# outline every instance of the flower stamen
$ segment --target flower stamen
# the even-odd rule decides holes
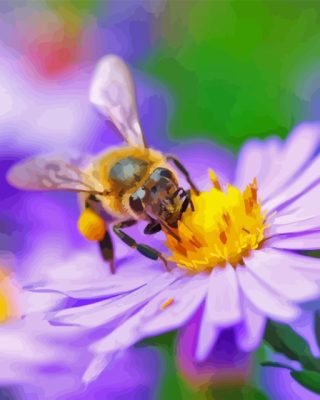
[[[262,212],[260,203],[257,194],[258,188],[256,179],[242,191],[229,184],[224,191],[214,171],[210,170],[209,173],[213,188],[207,192],[202,192],[198,195],[191,195],[195,210],[188,209],[184,212],[179,222],[176,231],[180,238],[179,242],[171,236],[167,234],[167,245],[172,252],[171,260],[177,263],[181,268],[185,268],[193,272],[199,272],[212,269],[217,265],[224,266],[228,263],[234,267],[243,264],[243,258],[249,255],[252,250],[259,248],[264,238],[266,214]]]
[[[162,309],[160,310],[164,310],[174,303],[174,298],[170,297],[172,298],[170,298],[163,303],[160,308]]]

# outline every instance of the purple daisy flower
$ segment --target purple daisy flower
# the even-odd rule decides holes
[[[81,381],[81,377],[92,357],[88,349],[92,339],[79,329],[72,327],[57,328],[48,323],[43,317],[43,313],[62,306],[66,298],[56,293],[33,293],[22,290],[7,268],[2,267],[11,263],[12,259],[7,255],[2,254],[0,265],[0,358],[1,364],[6,366],[0,372],[0,386],[8,388],[9,393],[17,395],[21,399],[47,398],[56,399],[86,399],[104,395],[111,399],[120,399],[129,396],[145,399],[151,399],[160,379],[161,358],[156,350],[143,348],[131,348],[118,353],[109,366],[95,383],[89,387],[84,386]],[[58,278],[61,270],[57,274]]]
[[[71,279],[61,284],[48,283],[41,288],[62,292],[70,297],[90,301],[90,304],[66,309],[57,313],[53,319],[55,323],[76,325],[104,332],[104,337],[90,347],[97,357],[85,373],[84,380],[88,382],[101,372],[115,350],[124,349],[143,338],[185,326],[196,313],[200,314],[194,358],[198,361],[206,360],[223,331],[233,327],[236,345],[245,352],[256,349],[262,338],[267,318],[287,322],[299,317],[298,304],[319,296],[317,281],[320,277],[320,260],[299,254],[295,251],[319,248],[320,239],[318,202],[320,197],[319,156],[320,129],[318,124],[305,123],[298,126],[284,143],[275,137],[263,142],[254,140],[247,143],[241,151],[233,183],[225,188],[221,181],[231,182],[231,167],[226,167],[226,174],[219,173],[228,162],[226,156],[219,166],[221,159],[209,145],[193,145],[180,155],[203,191],[199,196],[193,196],[195,211],[185,212],[176,229],[181,239],[179,243],[168,234],[167,245],[172,252],[173,265],[170,272],[165,272],[162,265],[156,262],[150,262],[120,245],[117,249],[118,268],[116,275],[94,281],[73,284]],[[99,255],[87,255],[83,263],[99,265]],[[212,189],[206,175],[206,166],[215,168],[217,174],[211,173]],[[153,246],[163,246],[163,238]]]

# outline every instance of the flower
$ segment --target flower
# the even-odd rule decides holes
[[[201,310],[198,311],[186,325],[181,328],[177,337],[176,356],[176,363],[180,374],[190,387],[201,389],[207,387],[213,389],[218,387],[244,384],[248,379],[250,375],[252,367],[252,354],[239,349],[235,341],[235,333],[232,328],[224,330],[219,337],[215,345],[205,361],[199,363],[195,359],[194,354],[197,343],[199,327],[199,322],[201,318]]]
[[[10,385],[15,385],[14,393],[19,393],[19,398],[24,399],[44,398],[57,399],[81,399],[94,398],[102,394],[110,399],[119,399],[127,396],[143,398],[151,398],[160,377],[160,358],[157,350],[144,348],[132,348],[119,353],[111,360],[109,366],[95,383],[89,387],[84,386],[80,379],[92,357],[88,350],[91,338],[74,327],[57,328],[51,325],[43,318],[43,314],[58,307],[65,298],[55,293],[35,293],[27,292],[21,289],[8,268],[0,267],[0,358],[1,364],[6,366],[0,372],[0,386],[8,386],[10,394]],[[10,262],[2,257],[1,265]],[[0,396],[4,393],[0,389]]]
[[[90,304],[66,309],[57,313],[53,320],[59,324],[74,324],[100,331],[104,330],[104,337],[90,347],[97,356],[95,361],[89,367],[83,379],[90,381],[99,374],[106,364],[107,356],[116,350],[126,348],[142,338],[185,326],[195,313],[201,312],[194,359],[201,362],[207,358],[224,329],[233,328],[237,346],[244,351],[252,351],[260,344],[267,318],[279,321],[292,321],[300,314],[297,304],[318,297],[319,289],[316,280],[320,278],[320,260],[297,253],[297,251],[319,248],[320,238],[318,201],[320,192],[320,157],[318,153],[320,138],[320,128],[318,124],[306,123],[297,127],[284,143],[273,137],[264,142],[254,140],[247,143],[241,151],[233,182],[225,190],[212,152],[210,159],[206,159],[207,149],[192,147],[191,154],[196,160],[197,151],[201,164],[191,172],[203,191],[198,198],[193,196],[195,212],[187,211],[176,229],[182,241],[176,242],[167,235],[168,246],[172,249],[172,259],[178,263],[167,273],[160,264],[150,262],[135,254],[125,260],[128,250],[122,250],[116,275],[103,281],[83,282],[81,286],[71,285],[58,286],[47,284],[45,288],[62,292],[72,297],[86,299]],[[217,174],[210,173],[214,188],[203,184],[204,169],[213,165]],[[192,160],[182,156],[185,165],[192,164]],[[98,261],[92,257],[91,264]]]

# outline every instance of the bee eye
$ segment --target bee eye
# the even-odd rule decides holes
[[[154,186],[151,188],[151,193],[155,194],[157,192],[157,188],[158,187]]]
[[[172,174],[170,170],[163,168],[161,168],[160,175],[160,176],[170,179],[172,178]]]
[[[142,212],[143,210],[143,206],[141,198],[137,197],[134,197],[132,195],[129,199],[129,204],[131,209],[136,212]]]

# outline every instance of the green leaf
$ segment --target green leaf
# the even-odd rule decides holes
[[[261,366],[266,367],[272,367],[286,369],[293,370],[293,368],[289,366],[282,363],[270,361],[266,361],[261,363]]]
[[[319,348],[320,348],[320,312],[318,309],[315,313],[314,318],[314,331],[316,340]]]
[[[315,393],[320,394],[320,373],[318,372],[307,370],[303,370],[301,371],[291,371],[291,375],[294,380],[304,387],[311,391]]]
[[[266,330],[264,339],[275,351],[284,355],[290,359],[296,361],[300,362],[304,368],[312,370],[316,370],[320,371],[320,361],[313,356],[310,349],[309,345],[305,339],[294,331],[291,327],[285,324],[277,323],[273,321],[269,321]]]
[[[212,400],[233,400],[235,399],[240,400],[268,400],[267,395],[259,389],[249,385],[237,386],[233,386],[232,385],[215,388],[211,390]]]

